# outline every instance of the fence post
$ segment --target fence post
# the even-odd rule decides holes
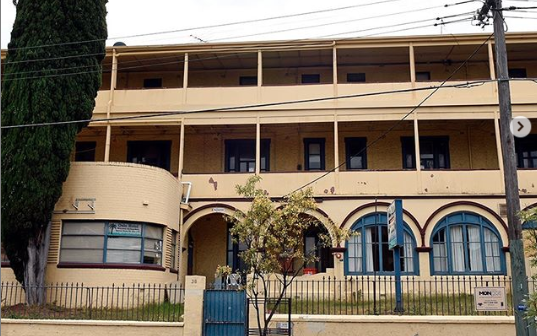
[[[187,276],[185,280],[185,289],[184,312],[184,329],[183,336],[202,336],[203,318],[203,303],[204,291],[206,287],[206,278],[203,276]]]

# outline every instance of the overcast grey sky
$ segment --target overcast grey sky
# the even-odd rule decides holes
[[[124,37],[120,39],[128,45],[212,42],[315,38],[330,38],[370,36],[441,34],[472,33],[492,30],[490,26],[484,30],[471,24],[470,20],[434,27],[434,18],[462,14],[464,15],[445,18],[444,22],[470,18],[472,12],[481,7],[481,2],[477,1],[460,5],[444,7],[445,4],[453,4],[464,0],[345,0],[331,1],[309,0],[194,0],[110,0],[107,6],[109,38]],[[352,6],[352,8],[264,21],[253,23],[246,23],[215,28],[194,29],[187,31],[130,38],[125,36],[184,29],[280,16],[345,7]],[[517,16],[526,18],[510,18],[506,19],[510,31],[536,31],[537,21],[537,10],[533,9],[522,12],[509,12],[505,16]],[[1,0],[1,47],[6,49],[15,16],[15,8],[10,0]],[[537,0],[528,0],[508,1],[504,0],[504,5],[529,6],[537,6]],[[109,39],[108,44],[114,44],[118,39]]]

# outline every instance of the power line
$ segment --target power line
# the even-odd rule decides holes
[[[240,36],[226,37],[210,40],[210,42],[215,41],[225,40],[243,37],[271,34],[290,31],[310,28],[336,24],[352,22],[358,20],[364,21],[372,19],[387,17],[404,14],[429,10],[434,9],[441,8],[441,6],[432,6],[430,7],[420,8],[412,10],[403,11],[392,13],[360,18],[356,19],[340,21],[333,22],[324,24],[301,27],[289,28],[284,30],[263,32]],[[5,64],[15,64],[19,63],[44,61],[66,59],[79,57],[94,56],[103,55],[100,53],[93,53],[91,54],[85,54],[73,55],[57,57],[15,61],[5,62]],[[396,0],[399,1],[403,0]]]
[[[437,90],[441,88],[458,88],[463,89],[481,85],[492,82],[497,82],[497,80],[482,80],[470,81],[450,85],[432,86],[427,87],[382,91],[373,92],[340,96],[335,96],[276,102],[224,107],[189,111],[171,111],[132,116],[117,117],[93,119],[87,119],[64,121],[48,122],[29,124],[2,126],[1,129],[8,129],[37,127],[52,126],[92,122],[92,123],[128,120],[145,119],[177,115],[184,115],[215,112],[234,112],[238,110],[253,109],[257,108],[317,102],[334,100],[366,97],[402,93],[406,93],[433,90]],[[537,78],[516,79],[523,80],[537,82]],[[450,78],[456,73],[454,72],[449,78]],[[463,62],[459,68],[463,66]]]
[[[114,40],[147,36],[151,36],[196,30],[212,28],[218,28],[235,25],[253,23],[288,18],[310,15],[314,14],[338,11],[354,8],[363,7],[386,3],[402,1],[404,0],[383,0],[379,1],[363,4],[335,8],[291,14],[258,19],[239,21],[220,24],[203,26],[156,32],[139,34],[108,38],[106,39],[97,39],[48,44],[25,47],[11,48],[8,50],[20,50],[40,48],[53,47],[57,46],[79,44],[96,42],[100,42],[108,40]]]
[[[357,153],[351,156],[351,158],[356,157],[381,140],[403,122],[409,116],[413,113],[420,107],[442,87],[446,87],[445,83],[451,79],[468,61],[476,55],[479,51],[490,39],[494,34],[491,34],[471,55],[448,76],[440,85],[436,87],[417,105],[413,108],[399,120],[391,126],[391,127],[370,143],[368,144],[362,149]],[[344,162],[328,171],[316,178],[296,189],[290,193],[285,196],[287,196],[317,182],[318,181],[332,173],[347,163],[346,159]]]
[[[62,68],[33,70],[20,72],[8,73],[4,75],[4,81],[15,80],[31,79],[59,77],[98,72],[102,71],[104,73],[112,71],[110,70],[94,70],[68,73],[60,74],[40,75],[26,77],[12,78],[6,78],[8,77],[27,73],[31,73],[55,71],[61,71],[86,68],[94,68],[96,65],[87,65],[85,66],[81,66]],[[434,26],[445,25],[470,20],[468,19],[462,19],[417,26],[370,34],[357,37],[352,37],[341,39],[344,40],[368,37],[385,34],[393,32],[398,32],[429,27]],[[322,36],[324,37],[328,37],[352,33],[356,33],[395,27],[424,22],[440,20],[441,18],[437,17],[436,19],[418,20],[413,22],[403,23],[395,25],[376,27],[350,32],[339,33]],[[126,70],[133,69],[184,63],[184,60],[175,60],[170,62],[154,63],[147,65],[142,65],[126,67],[123,67],[122,70]],[[201,58],[194,60],[189,60],[189,62],[193,62],[230,57],[234,57],[234,54]],[[151,59],[152,61],[162,59],[176,59],[178,55],[174,55]],[[120,63],[123,64],[140,62],[137,60],[132,61],[127,61]],[[307,40],[300,40],[290,41],[288,42],[306,41]],[[247,49],[255,48],[255,46],[248,46]],[[228,50],[231,51],[235,51],[238,49],[236,48]],[[284,49],[284,47],[278,47],[278,50]],[[294,48],[294,46],[290,46],[287,48]],[[465,15],[465,13],[459,15]]]
[[[8,78],[6,77],[18,75],[24,73],[30,73],[44,71],[60,71],[95,67],[95,65],[88,65],[86,66],[81,66],[65,68],[49,69],[35,70],[23,72],[6,73],[3,81],[45,78],[69,76],[74,75],[98,72],[102,70],[94,70],[59,74],[41,75],[13,78]],[[439,18],[432,19],[420,20],[393,25],[375,27],[349,32],[339,33],[322,36],[323,37],[328,37],[353,33],[357,33],[388,28],[399,27],[411,24],[426,22],[434,22]],[[127,67],[123,67],[122,70],[126,70],[154,66],[158,66],[184,63],[183,60],[159,63],[154,63],[147,65],[143,65]],[[440,25],[428,24],[420,26],[393,30],[395,32],[416,29]],[[221,55],[221,56],[202,58],[195,60],[188,61],[190,62],[201,61],[210,59],[230,57],[235,57],[232,55]],[[173,59],[177,58],[177,54],[172,56],[167,56],[160,58],[154,58],[151,60],[164,59]],[[391,31],[367,35],[360,37],[366,37],[393,32]],[[308,39],[300,40],[291,41],[289,42],[307,41]],[[126,61],[121,64],[132,62],[139,62],[137,61]],[[110,72],[110,70],[104,70],[101,72]],[[442,24],[446,24],[454,22],[439,23]],[[352,39],[356,37],[349,37],[348,39]],[[237,50],[236,49],[230,49],[230,51]]]

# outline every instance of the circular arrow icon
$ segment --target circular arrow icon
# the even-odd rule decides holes
[[[532,126],[530,120],[527,118],[522,116],[518,116],[518,117],[513,118],[510,124],[510,129],[514,136],[520,138],[526,137],[531,131]]]

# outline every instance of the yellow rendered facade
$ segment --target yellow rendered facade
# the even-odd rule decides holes
[[[387,205],[397,197],[403,200],[406,223],[414,238],[419,277],[427,278],[435,275],[431,268],[432,237],[435,227],[444,217],[454,213],[469,212],[485,218],[495,229],[502,244],[502,274],[508,274],[508,241],[506,227],[503,169],[499,144],[499,117],[492,42],[486,43],[477,54],[421,107],[410,113],[432,90],[440,85],[488,37],[484,35],[460,35],[456,40],[442,36],[304,41],[292,41],[108,48],[104,64],[103,85],[97,97],[93,118],[111,120],[93,122],[79,134],[78,141],[92,144],[91,162],[74,162],[53,218],[47,282],[81,282],[98,285],[122,282],[147,282],[164,283],[183,279],[186,274],[213,278],[216,266],[229,263],[231,249],[224,215],[249,205],[235,194],[235,186],[254,174],[262,176],[262,186],[273,197],[280,197],[319,177],[325,176],[312,185],[319,209],[315,217],[349,228],[369,214],[386,211]],[[123,267],[119,264],[66,265],[60,261],[64,222],[102,220],[146,223],[163,228],[160,267]],[[537,46],[537,34],[520,33],[507,36],[510,67],[526,78],[537,78],[537,62],[533,52]],[[531,136],[537,136],[537,100],[534,81],[519,78],[511,81],[513,116],[526,116],[535,124]],[[428,169],[421,167],[420,154],[427,152],[416,139],[439,136],[448,139],[448,167]],[[166,169],[131,163],[136,155],[136,143],[167,143]],[[518,170],[522,210],[537,205],[537,171],[532,167]],[[231,144],[248,142],[253,160],[244,172],[229,172]],[[344,163],[349,160],[348,138],[365,138],[367,145],[365,169],[352,170]],[[307,139],[323,139],[323,168],[316,171],[307,171]],[[334,266],[322,273],[341,277],[348,274],[344,259],[334,258]],[[411,138],[413,169],[405,159],[404,138]],[[263,142],[269,142],[267,154],[262,151]],[[80,160],[75,148],[72,161]],[[4,271],[1,280],[12,280]],[[266,163],[266,170],[261,168],[262,156]]]

